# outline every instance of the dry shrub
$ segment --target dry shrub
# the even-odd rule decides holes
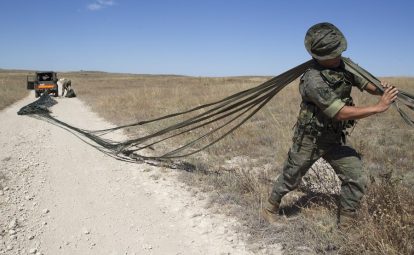
[[[340,234],[336,226],[336,222],[335,203],[331,201],[329,207],[327,202],[325,205],[318,205],[317,203],[313,203],[302,209],[300,216],[292,220],[290,220],[283,235],[285,238],[281,241],[284,245],[286,254],[338,254],[344,242],[344,236]]]
[[[375,181],[371,184],[362,207],[359,213],[354,231],[347,234],[347,243],[343,245],[343,254],[414,254],[414,194],[412,190],[402,184],[400,179],[393,178],[392,173],[388,173],[381,176],[380,181]]]

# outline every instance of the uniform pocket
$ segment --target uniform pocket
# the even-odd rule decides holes
[[[325,70],[323,70],[320,72],[323,79],[331,88],[335,89],[339,87],[346,80],[344,74],[341,72],[337,72],[327,69]]]

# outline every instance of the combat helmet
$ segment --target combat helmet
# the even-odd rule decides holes
[[[345,37],[341,31],[337,27],[330,23],[325,22],[316,24],[309,28],[306,34],[304,42],[306,48],[310,55],[316,59],[321,60],[333,59],[338,56],[347,49],[347,42]]]

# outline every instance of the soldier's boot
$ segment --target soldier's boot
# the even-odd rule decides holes
[[[355,211],[345,211],[341,210],[339,214],[338,223],[337,225],[339,230],[345,231],[349,230],[354,224],[355,223],[356,213]]]
[[[280,220],[279,211],[279,203],[271,203],[268,201],[264,206],[262,209],[262,216],[267,222],[271,224],[275,224]]]

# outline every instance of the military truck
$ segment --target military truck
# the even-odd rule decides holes
[[[43,71],[41,72],[37,72],[36,71],[35,76],[27,76],[27,89],[31,90],[35,90],[35,98],[39,97],[42,93],[46,92],[50,94],[53,94],[56,98],[58,95],[58,86],[57,81],[58,83],[57,73],[52,71]]]

